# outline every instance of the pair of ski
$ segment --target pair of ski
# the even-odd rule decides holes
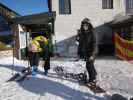
[[[54,68],[54,70],[57,74],[58,75],[62,77],[62,76],[66,78],[71,78],[79,81],[83,81],[81,82],[94,93],[96,94],[99,93],[106,93],[106,91],[98,85],[94,84],[96,85],[91,85],[88,83],[87,82],[87,76],[85,72],[83,73],[76,74],[72,73],[67,73],[62,66],[58,66]]]
[[[59,66],[58,66],[54,68],[54,71],[58,74],[56,75],[61,76],[65,78],[77,80],[81,82],[81,81],[85,81],[87,76],[85,72],[83,73],[79,73],[77,74],[66,72],[63,67]]]
[[[24,81],[27,76],[31,74],[31,70],[30,67],[26,67],[28,68],[25,68],[20,72],[14,74],[11,78],[6,81],[7,82],[15,81],[18,82]]]

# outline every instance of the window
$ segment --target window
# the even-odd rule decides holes
[[[105,9],[113,9],[113,0],[102,0],[102,8]]]
[[[71,1],[69,0],[59,0],[59,14],[71,14]]]
[[[133,9],[133,0],[126,0],[126,4],[127,8],[132,9]]]
[[[126,13],[131,14],[133,14],[133,0],[126,0]]]

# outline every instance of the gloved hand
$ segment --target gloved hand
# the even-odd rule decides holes
[[[77,40],[75,43],[78,47],[79,43]]]
[[[94,61],[95,58],[92,56],[90,56],[89,60],[92,61]]]

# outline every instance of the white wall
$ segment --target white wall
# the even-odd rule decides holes
[[[112,20],[113,20],[113,17],[120,13],[122,13],[124,9],[122,7],[123,3],[121,1],[123,0],[114,0],[114,9],[102,9],[102,0],[71,0],[71,4],[72,14],[68,15],[59,15],[59,0],[53,0],[52,3],[53,7],[52,8],[53,11],[56,11],[57,17],[56,15],[55,28],[55,33],[58,37],[58,41],[60,41],[66,38],[72,37],[71,36],[76,34],[77,30],[78,28],[79,30],[81,20],[86,17],[88,17],[91,21],[94,26],[97,26],[103,24]]]
[[[55,38],[57,42],[59,42],[69,38],[77,34],[77,29],[81,28],[80,27],[81,20],[83,20],[83,18],[88,17],[91,21],[91,22],[95,28],[105,23],[112,21],[116,15],[119,15],[124,14],[124,9],[125,9],[123,5],[124,5],[124,0],[114,0],[114,9],[102,9],[102,0],[71,0],[71,12],[73,12],[69,15],[59,15],[59,0],[52,0],[52,10],[55,11],[56,11],[56,15],[55,28]]]

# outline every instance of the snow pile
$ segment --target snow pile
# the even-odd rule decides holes
[[[13,51],[11,50],[6,50],[4,51],[0,51],[0,58],[2,58],[5,57],[3,58],[7,57],[12,56]]]

